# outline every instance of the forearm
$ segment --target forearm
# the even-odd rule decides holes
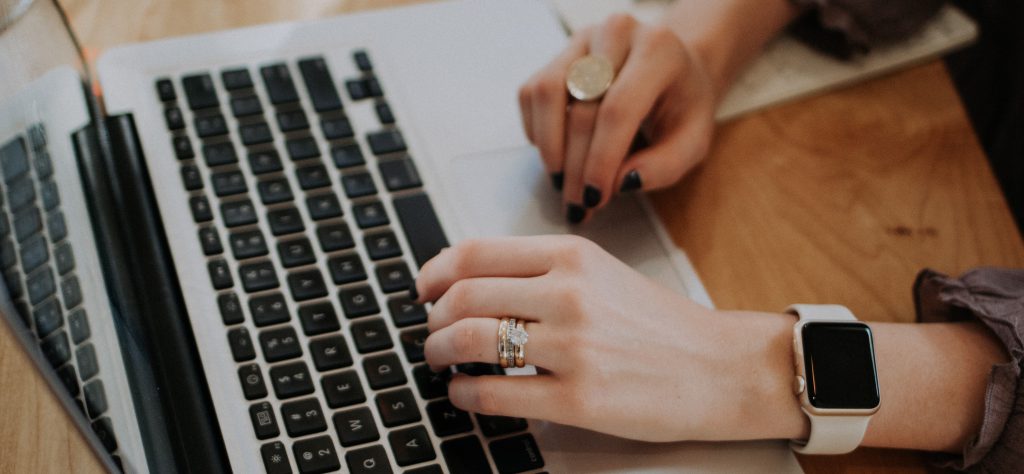
[[[799,11],[789,0],[677,0],[662,22],[671,29],[687,44],[691,46],[707,68],[715,85],[715,99],[720,101],[740,71],[760,53],[765,45],[796,17]]]

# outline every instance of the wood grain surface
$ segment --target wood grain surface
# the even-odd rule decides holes
[[[916,272],[927,267],[954,274],[979,265],[1024,266],[1024,246],[943,66],[937,62],[828,94],[780,106],[720,126],[713,150],[705,164],[677,186],[655,194],[652,199],[677,243],[687,251],[717,306],[732,309],[780,310],[792,302],[845,304],[863,319],[878,321],[914,321],[911,288]],[[356,10],[415,3],[422,0],[205,1],[201,0],[62,0],[89,58],[114,45],[277,21],[313,19]],[[101,467],[4,325],[0,329],[0,473],[101,472]],[[806,472],[930,472],[924,453],[863,448],[848,456],[800,457]]]

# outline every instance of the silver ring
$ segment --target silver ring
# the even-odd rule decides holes
[[[566,78],[566,87],[572,97],[581,101],[592,101],[600,99],[610,87],[615,77],[614,67],[610,60],[602,56],[592,55],[587,55],[573,61],[569,67]]]

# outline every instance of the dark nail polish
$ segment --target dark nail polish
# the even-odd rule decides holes
[[[587,208],[591,208],[596,206],[600,203],[602,198],[602,194],[600,190],[590,185],[586,185],[584,193],[584,203]]]
[[[640,176],[637,170],[632,170],[625,176],[621,185],[620,189],[620,193],[625,193],[634,191],[638,190],[642,188],[642,181]]]
[[[562,191],[564,184],[564,173],[560,172],[550,174],[551,181],[554,188],[559,191]]]
[[[567,219],[570,223],[575,224],[582,222],[585,216],[586,212],[582,206],[574,204],[569,204],[567,211]]]
[[[415,302],[419,299],[418,290],[417,292],[416,284],[415,280],[409,287],[408,291],[408,295],[411,300]]]

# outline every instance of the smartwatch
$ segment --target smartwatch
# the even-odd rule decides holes
[[[785,312],[799,316],[793,332],[795,378],[793,388],[801,403],[802,411],[809,417],[811,428],[808,440],[790,440],[793,451],[805,454],[845,454],[857,448],[862,440],[871,417],[879,409],[880,399],[871,328],[858,320],[848,308],[838,305],[791,305]]]

